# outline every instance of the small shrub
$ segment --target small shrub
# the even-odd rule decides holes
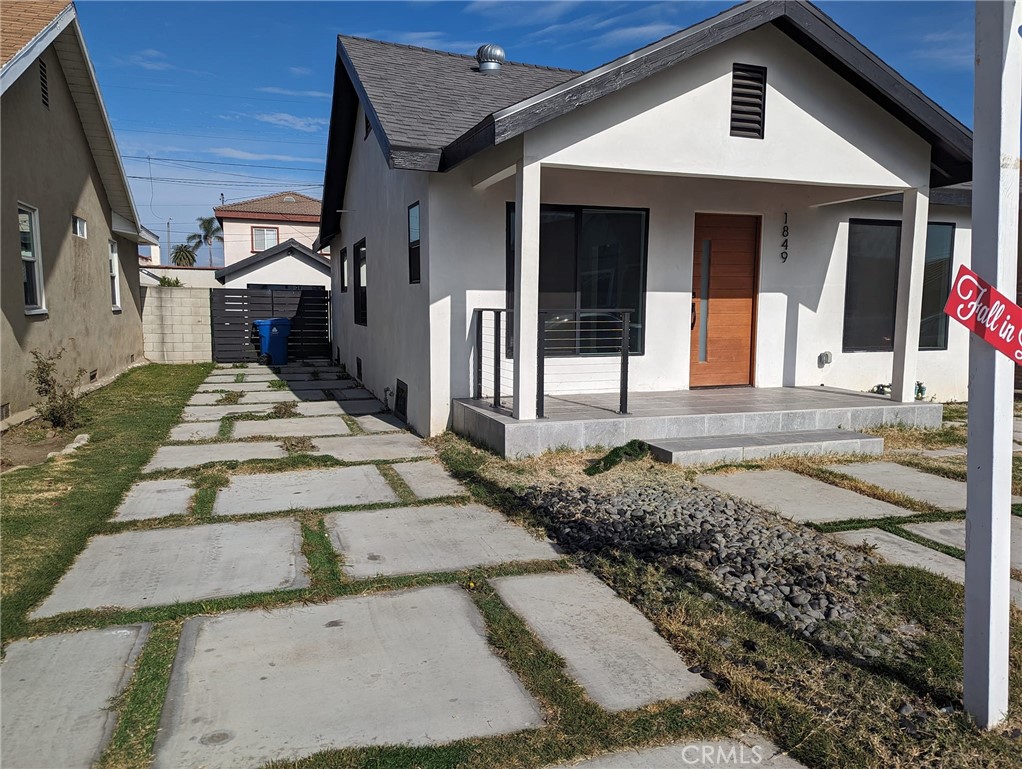
[[[241,400],[244,393],[231,391],[223,393],[220,398],[216,401],[216,405],[237,405]]]
[[[179,278],[175,277],[172,278],[162,274],[158,279],[158,285],[162,287],[183,287],[183,284]]]
[[[231,368],[238,369],[244,369],[248,367],[248,364],[244,362],[240,362],[242,363],[233,363],[231,367]]]
[[[35,361],[26,377],[34,384],[37,393],[43,400],[36,407],[41,417],[55,427],[68,428],[78,426],[80,419],[80,397],[75,391],[86,372],[83,368],[78,369],[75,376],[62,379],[57,376],[57,365],[65,350],[62,346],[55,354],[43,355],[37,348],[29,351]]]
[[[310,438],[306,436],[290,436],[282,439],[280,446],[289,453],[296,453],[309,452],[315,450],[316,446]]]
[[[273,380],[268,383],[270,388],[274,390],[285,390],[289,388],[288,384],[285,380],[281,380]]]
[[[649,453],[649,446],[640,440],[632,440],[622,446],[616,447],[603,457],[592,464],[584,470],[585,475],[593,476],[607,471],[624,461],[634,461],[646,457]]]

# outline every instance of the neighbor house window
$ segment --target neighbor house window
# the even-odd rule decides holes
[[[366,242],[363,238],[354,247],[354,323],[363,326],[367,325],[367,277],[366,254]]]
[[[541,205],[540,210],[539,309],[549,311],[550,327],[577,327],[577,340],[563,349],[550,350],[550,354],[610,353],[617,342],[608,338],[607,329],[616,327],[618,316],[600,310],[630,310],[630,353],[642,354],[644,350],[644,325],[648,211],[644,209],[605,208],[551,205]],[[513,205],[509,204],[507,220],[507,307],[514,307],[515,219]]]
[[[420,207],[418,201],[408,207],[408,252],[409,284],[420,284],[421,276],[420,251]]]
[[[858,220],[849,220],[848,241],[848,258],[844,316],[843,348],[844,352],[892,351],[894,347],[901,223],[896,221]],[[934,223],[928,225],[919,344],[920,350],[946,349],[948,323],[943,311],[950,287],[954,232],[954,224]]]
[[[23,282],[23,294],[26,313],[45,311],[42,268],[40,254],[38,210],[25,206],[19,206],[18,213]]]
[[[83,239],[87,238],[87,224],[85,219],[77,216],[72,216],[72,234]]]
[[[252,227],[252,248],[253,252],[259,252],[278,244],[278,228],[264,227]]]
[[[348,290],[348,261],[347,248],[342,248],[339,254],[340,286],[340,291],[345,294]]]
[[[109,241],[109,276],[110,284],[112,309],[120,311],[120,287],[119,283],[120,271],[117,242]]]

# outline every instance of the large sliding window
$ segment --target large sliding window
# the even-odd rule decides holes
[[[885,220],[853,220],[849,221],[847,278],[844,314],[843,351],[848,352],[875,351],[893,351],[894,338],[901,222]],[[942,311],[950,290],[954,235],[954,224],[932,223],[928,225],[919,344],[921,350],[947,350],[948,319]]]
[[[607,333],[616,324],[617,316],[600,310],[630,310],[631,329],[629,346],[631,354],[642,354],[644,349],[644,300],[646,276],[648,210],[634,209],[542,205],[540,214],[539,309],[550,312],[550,327],[554,329],[574,327],[578,329],[578,343],[569,349],[558,348],[557,354],[607,353],[615,346]],[[507,220],[507,256],[506,281],[508,308],[513,307],[514,298],[515,220],[513,204],[509,204]]]

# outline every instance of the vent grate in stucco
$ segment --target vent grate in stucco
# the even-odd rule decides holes
[[[764,67],[735,63],[733,67],[730,130],[731,136],[751,138],[763,138],[764,134],[766,83],[766,71]]]
[[[41,95],[42,104],[48,108],[49,106],[48,79],[47,68],[45,60],[39,59],[39,71]]]

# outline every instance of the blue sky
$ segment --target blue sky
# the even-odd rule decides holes
[[[502,44],[512,60],[588,70],[718,12],[734,3],[693,2],[165,2],[77,0],[79,18],[113,126],[142,221],[165,241],[168,218],[174,244],[193,231],[196,216],[209,215],[223,194],[228,203],[288,188],[320,197],[337,33],[350,34],[467,53],[486,41]],[[974,5],[970,2],[874,1],[819,3],[820,8],[965,124],[971,125]]]

